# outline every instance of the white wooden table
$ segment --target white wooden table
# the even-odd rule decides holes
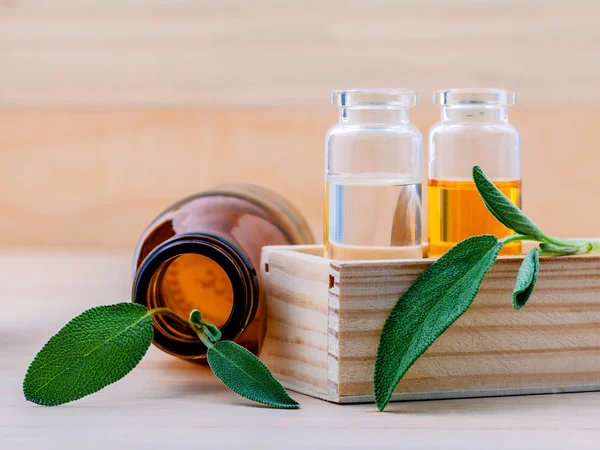
[[[23,376],[30,361],[48,338],[73,316],[94,305],[128,301],[131,281],[130,254],[57,253],[51,254],[16,252],[0,255],[0,449],[92,449],[211,448],[215,449],[274,448],[299,449],[329,448],[478,449],[600,449],[600,393],[594,393],[397,403],[390,405],[384,413],[378,413],[373,405],[340,406],[292,393],[303,406],[299,411],[282,411],[257,406],[231,393],[205,368],[183,362],[152,348],[138,367],[123,380],[83,400],[59,407],[41,407],[24,401],[21,389]]]

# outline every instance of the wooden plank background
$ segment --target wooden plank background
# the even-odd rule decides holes
[[[430,90],[450,86],[495,86],[516,89],[520,102],[509,115],[523,134],[524,206],[537,222],[552,233],[576,236],[600,235],[597,178],[600,156],[596,130],[600,117],[600,3],[595,0],[498,0],[316,1],[290,2],[227,0],[216,1],[122,0],[0,0],[0,247],[90,247],[132,249],[144,226],[164,207],[181,196],[219,184],[234,181],[252,181],[281,191],[301,208],[320,237],[322,207],[323,142],[326,129],[337,120],[335,108],[328,106],[330,90],[341,87],[410,87],[421,92],[421,104],[412,111],[413,122],[424,132],[437,120],[438,110],[430,104]]]

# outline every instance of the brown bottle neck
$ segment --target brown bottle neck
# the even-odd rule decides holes
[[[176,236],[157,246],[142,262],[135,275],[132,294],[133,301],[152,309],[166,306],[160,287],[168,267],[177,257],[190,254],[201,255],[213,261],[221,267],[229,279],[233,293],[233,303],[229,317],[221,328],[224,340],[234,340],[244,331],[255,315],[259,299],[259,289],[256,271],[250,260],[236,244],[221,236],[210,233],[191,233]],[[158,315],[154,319],[154,343],[160,348],[167,352],[186,359],[203,359],[207,350],[192,330],[166,316]]]

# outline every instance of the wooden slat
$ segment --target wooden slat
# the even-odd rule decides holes
[[[335,108],[325,106],[320,108],[301,107],[269,108],[135,109],[98,110],[87,108],[71,109],[5,108],[0,111],[0,246],[95,247],[133,249],[142,231],[161,210],[183,196],[228,182],[253,182],[276,190],[290,199],[308,219],[318,240],[322,236],[324,134],[337,119]],[[523,139],[523,208],[549,233],[566,236],[593,236],[598,234],[600,208],[596,208],[597,170],[600,165],[600,153],[596,148],[596,127],[600,120],[600,108],[528,108],[517,106],[510,113],[511,121],[520,129]],[[415,108],[412,114],[413,122],[425,133],[437,119],[437,109]]]
[[[231,0],[226,2],[168,2],[164,0],[119,2],[76,2],[72,0],[16,0],[0,3],[0,104],[114,104],[256,105],[325,104],[331,88],[354,86],[406,86],[420,91],[427,103],[431,89],[449,86],[504,86],[518,90],[522,102],[533,105],[598,104],[600,100],[598,46],[600,30],[597,26],[600,4],[592,0],[553,0],[529,2],[494,0],[403,2],[284,2]]]
[[[283,247],[279,247],[281,253],[269,254],[268,248],[264,248],[261,266],[261,277],[264,286],[265,302],[268,298],[268,328],[261,353],[261,357],[278,379],[285,385],[293,386],[297,391],[323,398],[329,398],[328,385],[328,323],[327,292],[329,287],[328,262],[312,253],[323,250],[321,246],[307,247],[308,254],[293,251],[295,258],[291,261]],[[292,253],[291,247],[287,253]]]

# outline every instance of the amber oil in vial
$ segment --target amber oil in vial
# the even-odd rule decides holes
[[[428,199],[429,241],[428,257],[439,257],[457,243],[471,236],[481,234],[492,234],[500,238],[506,237],[515,233],[504,226],[488,211],[472,181],[462,181],[430,179],[428,183]],[[494,185],[516,205],[520,207],[521,201],[521,180],[508,180],[506,181],[494,181]],[[521,242],[515,242],[507,245],[501,251],[500,255],[521,255]]]

